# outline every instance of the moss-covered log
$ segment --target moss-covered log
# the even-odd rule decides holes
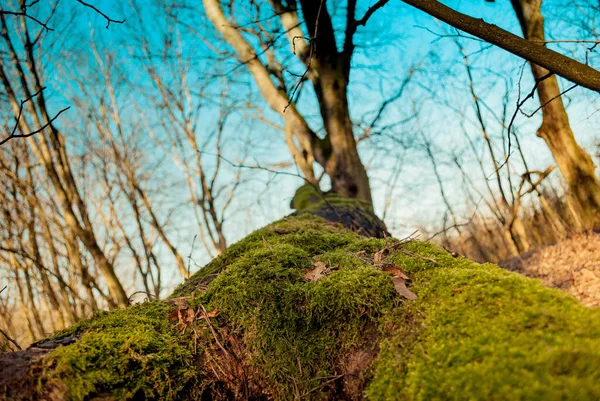
[[[101,313],[24,351],[0,356],[0,399],[77,400],[160,400],[215,399],[292,400],[303,399],[438,400],[596,400],[600,399],[600,310],[583,307],[574,298],[491,264],[480,265],[422,241],[367,237],[351,230],[374,234],[384,227],[363,205],[329,197],[328,204],[310,202],[301,206],[299,212],[249,235],[180,286],[168,301],[142,303],[129,308]],[[358,220],[370,227],[361,230]],[[341,220],[347,227],[330,221]]]

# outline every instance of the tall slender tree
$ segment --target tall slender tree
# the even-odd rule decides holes
[[[569,187],[570,193],[575,199],[579,206],[584,224],[589,227],[597,222],[600,211],[600,183],[595,173],[595,167],[591,157],[577,142],[570,125],[568,115],[561,97],[561,93],[556,76],[544,68],[530,61],[532,73],[537,85],[536,89],[542,109],[543,121],[536,134],[545,141]],[[544,18],[541,11],[542,0],[510,0],[518,18],[525,38],[537,43],[541,46],[545,46]]]

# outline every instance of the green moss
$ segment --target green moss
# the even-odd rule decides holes
[[[463,258],[455,258],[439,247],[423,242],[365,238],[308,213],[288,217],[255,232],[233,246],[173,292],[173,297],[191,296],[191,306],[221,313],[210,322],[226,348],[236,350],[254,387],[269,399],[331,399],[347,397],[341,377],[348,355],[361,348],[381,349],[374,365],[361,367],[369,385],[365,394],[372,400],[403,400],[470,399],[475,400],[600,399],[600,311],[587,309],[566,295],[492,265],[480,265]],[[66,332],[81,336],[77,343],[54,350],[43,363],[53,366],[43,380],[66,383],[72,399],[81,400],[105,392],[119,399],[183,399],[194,389],[201,391],[215,383],[212,371],[204,365],[211,352],[220,352],[207,326],[195,326],[200,337],[191,338],[166,317],[172,307],[154,302],[95,316]],[[395,292],[390,275],[382,271],[383,266],[395,265],[406,271],[413,281],[410,289],[419,296],[416,301],[406,301]],[[330,274],[315,281],[305,280],[305,273],[319,262],[327,264]],[[375,263],[374,253],[386,249],[383,260]]]
[[[107,393],[117,399],[127,400],[136,398],[150,399],[173,400],[200,378],[200,373],[193,363],[189,342],[166,317],[171,307],[161,302],[149,302],[131,307],[98,314],[91,319],[83,320],[67,332],[61,333],[81,336],[79,340],[69,346],[60,346],[44,358],[43,366],[50,367],[41,378],[41,382],[53,384],[63,383],[67,388],[68,400],[85,400],[91,395]]]
[[[285,219],[252,235],[244,241],[245,251],[237,256],[211,284],[207,291],[194,300],[207,308],[220,311],[221,315],[236,332],[243,332],[252,363],[261,373],[261,381],[266,382],[275,399],[292,399],[298,394],[306,393],[337,372],[340,355],[365,341],[362,335],[366,327],[373,324],[393,306],[394,288],[388,275],[364,263],[344,249],[352,244],[363,240],[362,238],[339,227],[307,216]],[[308,282],[303,278],[307,270],[312,268],[315,259],[341,269],[326,277],[314,282]],[[326,391],[321,391],[312,397],[323,397]]]
[[[333,192],[321,192],[311,184],[305,184],[297,189],[290,205],[292,209],[295,209],[298,213],[309,214],[325,206],[358,208],[374,216],[373,213],[372,205],[368,202],[352,198],[347,198]]]
[[[314,186],[309,184],[305,184],[297,189],[293,198],[292,199],[290,206],[293,209],[300,211],[304,210],[311,206],[316,204],[322,201],[324,194],[320,193]]]
[[[415,284],[413,290],[420,297],[413,303],[407,304],[400,319],[412,316],[409,322],[395,329],[384,343],[376,367],[376,372],[367,392],[369,399],[376,400],[541,400],[600,400],[600,311],[587,309],[565,294],[545,287],[540,283],[503,270],[493,265],[479,265],[464,259],[455,259],[429,244],[415,242],[406,247],[432,258],[436,258],[437,264],[400,255],[393,256],[408,270],[412,271]]]

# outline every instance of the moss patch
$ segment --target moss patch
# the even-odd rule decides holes
[[[314,399],[333,397],[335,387],[322,385],[339,373],[341,356],[353,349],[365,344],[364,331],[392,309],[395,293],[389,275],[360,260],[347,250],[364,239],[340,227],[311,216],[304,215],[286,219],[253,234],[238,245],[244,249],[232,249],[236,256],[210,285],[207,291],[195,298],[194,302],[212,310],[219,310],[221,319],[237,333],[242,333],[251,363],[260,373],[259,380],[274,399],[292,399],[309,395]],[[316,260],[341,268],[329,276],[313,282],[304,279],[305,272],[312,267]]]
[[[46,385],[64,387],[69,400],[86,400],[91,396],[106,393],[117,399],[151,399],[172,400],[192,387],[202,375],[193,362],[189,338],[185,338],[166,316],[173,307],[161,302],[151,302],[99,314],[81,322],[61,335],[75,334],[81,337],[74,344],[59,347],[44,358],[42,364],[46,369],[40,381]]]
[[[600,310],[588,310],[566,295],[492,265],[482,265],[456,257],[429,243],[366,238],[306,212],[284,219],[255,232],[234,245],[179,287],[171,297],[185,297],[193,319],[182,328],[167,318],[174,307],[158,301],[101,314],[76,326],[67,333],[81,336],[76,343],[55,349],[42,363],[49,367],[41,382],[66,384],[71,399],[81,400],[106,393],[117,399],[187,399],[207,391],[227,398],[290,399],[359,399],[364,395],[375,400],[493,399],[498,400],[579,399],[600,399]],[[400,267],[413,279],[410,288],[419,298],[408,302],[396,293],[386,266]],[[330,274],[312,282],[304,276],[319,263],[328,266]],[[349,385],[351,370],[348,365],[360,366],[360,381]],[[211,320],[199,318],[198,311],[211,311]],[[367,354],[380,352],[373,366]]]
[[[479,265],[464,259],[454,259],[448,254],[428,244],[414,242],[406,246],[438,260],[436,264],[402,256],[398,261],[412,273],[415,284],[412,289],[420,297],[417,301],[406,305],[400,318],[412,316],[410,324],[397,327],[383,344],[373,379],[367,392],[368,398],[374,400],[490,400],[593,400],[600,399],[600,311],[583,307],[574,299],[556,290],[548,289],[538,282],[503,270],[494,265]]]

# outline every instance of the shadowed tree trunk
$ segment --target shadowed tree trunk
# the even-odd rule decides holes
[[[537,91],[542,109],[543,121],[537,133],[548,145],[557,164],[569,187],[570,195],[574,197],[580,208],[584,224],[589,228],[598,222],[598,215],[600,211],[600,184],[595,173],[595,167],[589,154],[578,145],[571,129],[568,116],[561,97],[561,92],[555,75],[548,76],[548,70],[534,63],[530,63],[533,75],[537,83]],[[540,46],[544,46],[545,39],[544,26],[544,19],[541,13],[542,0],[511,0],[512,4],[521,25],[524,37],[529,40],[538,42]]]

